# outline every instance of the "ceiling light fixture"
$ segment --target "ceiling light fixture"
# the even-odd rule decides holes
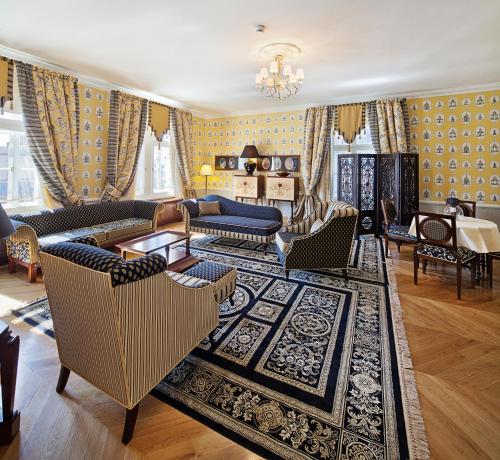
[[[304,72],[302,68],[298,68],[294,74],[291,64],[285,64],[285,59],[295,57],[300,54],[300,50],[297,46],[287,43],[274,43],[264,47],[259,51],[259,55],[266,59],[273,58],[269,68],[263,66],[255,78],[256,86],[262,95],[279,99],[283,99],[295,95],[298,91],[304,80]]]

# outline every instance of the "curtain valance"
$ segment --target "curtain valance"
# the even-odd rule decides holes
[[[154,102],[149,102],[149,115],[148,124],[158,142],[161,142],[165,134],[169,131],[170,127],[170,109],[168,106]]]
[[[347,144],[351,144],[355,139],[355,138],[365,126],[365,103],[358,103],[354,104],[339,105],[335,106],[335,114],[334,129],[341,135]]]

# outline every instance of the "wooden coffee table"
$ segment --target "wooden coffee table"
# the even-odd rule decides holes
[[[122,257],[126,259],[127,253],[132,253],[142,255],[146,255],[156,253],[163,255],[167,260],[169,270],[174,271],[183,271],[195,264],[200,260],[190,254],[190,242],[191,234],[187,233],[167,230],[144,236],[121,243],[115,245],[120,249]],[[170,246],[185,241],[185,248],[173,248]]]

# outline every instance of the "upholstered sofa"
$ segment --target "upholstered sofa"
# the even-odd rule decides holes
[[[9,271],[14,272],[18,264],[28,268],[28,278],[31,283],[36,280],[36,270],[39,263],[39,250],[49,244],[71,240],[78,237],[91,236],[95,238],[101,247],[108,247],[122,241],[150,233],[156,231],[157,217],[163,208],[163,204],[148,201],[128,200],[62,208],[54,210],[46,210],[29,214],[18,214],[9,216],[17,231],[7,239],[7,254],[9,258]]]
[[[65,242],[44,246],[39,252],[62,370],[55,390],[62,393],[72,370],[126,408],[126,420],[121,442],[127,443],[132,437],[140,401],[195,347],[219,325],[219,311],[216,299],[217,283],[166,270],[166,260],[160,254],[153,254],[126,261],[112,252],[86,244]],[[236,278],[236,269],[229,267],[230,272],[226,277]]]
[[[280,210],[272,207],[247,204],[238,202],[216,195],[208,195],[202,198],[182,201],[178,204],[178,208],[182,213],[186,231],[204,233],[268,243],[274,240],[276,234],[282,226],[282,215]],[[209,215],[199,216],[199,201],[220,201],[221,215]]]
[[[355,233],[358,214],[358,210],[350,205],[340,201],[328,202],[324,201],[317,204],[314,212],[298,223],[285,226],[276,236],[276,248],[278,257],[284,268],[287,278],[289,275],[289,271],[293,269],[309,270],[314,269],[342,269],[345,277],[347,277],[347,269],[350,259],[352,243]],[[311,230],[314,224],[319,219],[324,222],[318,229]]]

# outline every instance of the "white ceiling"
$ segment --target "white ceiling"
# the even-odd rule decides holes
[[[187,107],[206,113],[223,113],[260,111],[373,97],[500,82],[500,1],[493,0],[177,0],[0,0],[0,44],[66,67],[82,74],[124,86],[151,92],[177,101]],[[276,40],[294,43],[304,51],[294,64],[305,68],[305,82],[298,95],[284,101],[262,98],[254,87],[255,74],[264,63],[257,57],[257,49]],[[263,35],[255,32],[255,24],[263,24],[267,27]]]

